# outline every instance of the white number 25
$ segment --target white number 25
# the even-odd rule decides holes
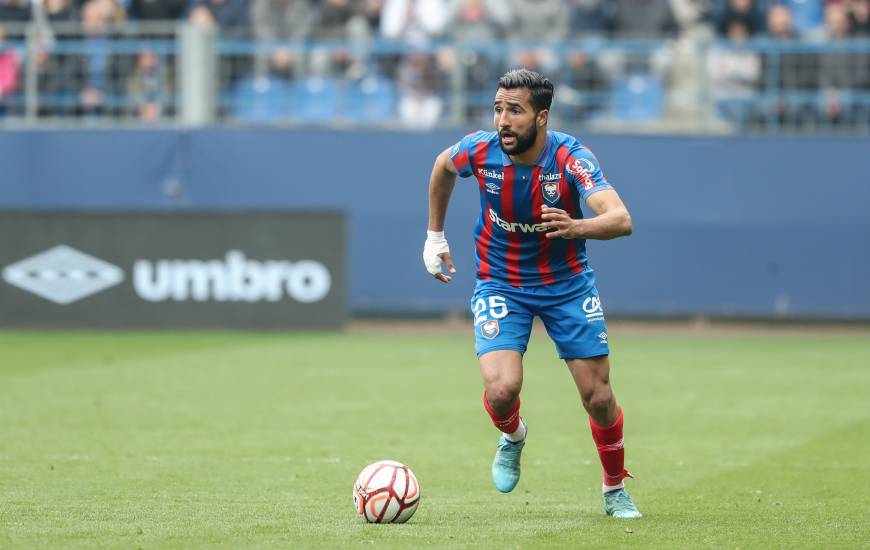
[[[506,305],[506,298],[501,296],[490,296],[488,302],[483,298],[478,298],[475,302],[472,311],[474,315],[474,325],[476,326],[488,320],[487,314],[494,319],[500,319],[506,317],[509,312]]]

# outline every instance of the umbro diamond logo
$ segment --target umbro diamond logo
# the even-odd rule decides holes
[[[66,305],[120,284],[124,279],[124,273],[121,268],[65,245],[59,245],[41,253],[8,266],[2,272],[3,281],[58,304]]]

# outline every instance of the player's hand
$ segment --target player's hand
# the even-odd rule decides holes
[[[448,244],[444,236],[444,232],[428,231],[423,253],[423,260],[427,270],[431,274],[438,280],[445,283],[449,283],[452,277],[442,272],[442,262],[450,273],[455,273],[456,271],[452,261]]]
[[[549,229],[544,235],[549,239],[559,238],[568,239],[573,239],[578,237],[576,225],[576,220],[572,219],[565,210],[549,207],[543,204],[542,213],[543,225]]]

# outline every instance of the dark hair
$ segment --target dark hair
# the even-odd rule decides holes
[[[510,70],[501,77],[498,82],[498,87],[509,90],[514,89],[525,88],[530,91],[531,101],[532,106],[538,111],[550,109],[554,93],[554,87],[551,81],[540,74],[536,72],[523,68]]]

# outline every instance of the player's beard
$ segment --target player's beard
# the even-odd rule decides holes
[[[529,131],[524,134],[516,134],[512,132],[509,134],[515,138],[515,142],[511,147],[506,147],[503,143],[501,139],[499,139],[499,143],[502,150],[507,154],[513,156],[521,155],[532,147],[537,139],[538,131],[536,126],[533,124]]]

